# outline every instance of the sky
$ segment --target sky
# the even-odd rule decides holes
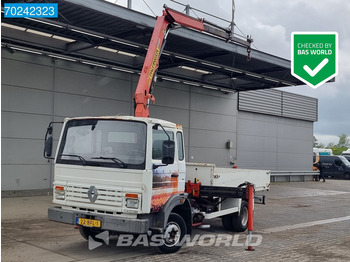
[[[339,134],[347,134],[350,138],[350,118],[348,113],[350,100],[350,1],[346,0],[294,0],[290,1],[272,0],[235,0],[235,10],[234,19],[237,26],[235,30],[238,34],[241,30],[245,35],[251,35],[254,40],[254,47],[261,51],[287,59],[291,59],[291,33],[299,31],[327,31],[338,32],[338,75],[334,83],[327,83],[315,89],[306,85],[282,88],[281,90],[318,98],[318,121],[314,125],[314,134],[319,142],[326,145],[331,142],[337,144]],[[161,15],[164,4],[176,10],[183,11],[185,7],[177,3],[188,4],[192,7],[225,19],[231,22],[232,16],[232,0],[176,0],[176,2],[169,0],[132,0],[132,9],[154,16]],[[197,11],[189,13],[193,16],[203,17],[208,20],[224,27],[228,27],[229,23],[205,15]],[[107,0],[126,7],[128,0]]]

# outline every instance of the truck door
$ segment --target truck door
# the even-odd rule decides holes
[[[179,167],[179,163],[176,152],[175,155],[174,163],[166,165],[162,164],[162,149],[163,141],[170,139],[170,140],[174,140],[174,133],[171,131],[167,131],[154,129],[152,131],[152,153],[153,175],[153,184],[152,193],[151,208],[154,212],[159,210],[167,201],[172,195],[178,192]]]
[[[186,167],[185,154],[183,137],[183,133],[179,131],[176,134],[176,138],[177,154],[176,159],[178,159],[179,176],[178,179],[178,191],[184,191],[185,187],[186,177]]]

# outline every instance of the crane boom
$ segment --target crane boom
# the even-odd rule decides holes
[[[152,94],[151,88],[155,73],[159,66],[159,60],[168,34],[175,24],[211,34],[224,39],[227,41],[231,38],[231,32],[228,30],[209,23],[201,19],[192,17],[169,8],[165,4],[164,6],[163,15],[158,17],[154,28],[148,49],[140,76],[135,93],[135,111],[134,113],[136,117],[149,117],[148,101],[151,100],[154,104],[155,98]],[[243,44],[250,46],[251,40],[247,39]]]

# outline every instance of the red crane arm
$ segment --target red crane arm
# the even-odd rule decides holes
[[[168,8],[164,5],[163,15],[157,18],[155,26],[148,49],[143,66],[138,83],[135,93],[135,116],[140,117],[149,117],[148,101],[151,100],[154,104],[155,99],[151,91],[151,87],[155,73],[159,66],[159,59],[168,33],[175,23],[182,26],[191,28],[196,30],[208,32],[209,33],[218,36],[227,40],[230,38],[230,32],[224,29],[206,22],[202,19],[198,19]]]

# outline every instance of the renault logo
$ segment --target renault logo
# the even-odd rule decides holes
[[[87,194],[88,194],[88,197],[91,203],[94,203],[96,200],[98,196],[98,194],[97,190],[95,186],[90,186],[90,187]]]

